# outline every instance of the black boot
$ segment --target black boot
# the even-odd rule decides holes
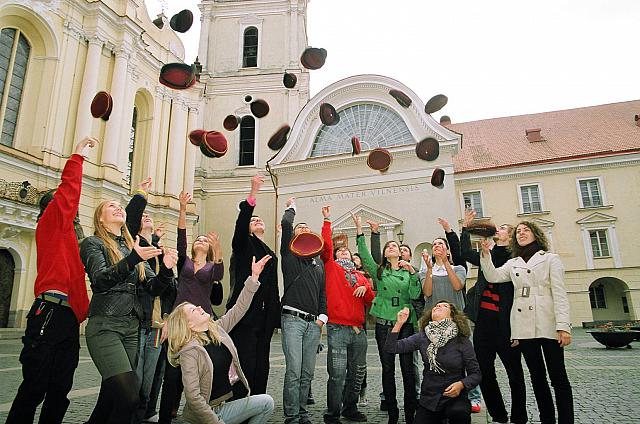
[[[406,424],[413,424],[415,415],[415,407],[409,406],[411,407],[405,407],[404,411],[405,419]]]
[[[388,424],[397,424],[399,420],[399,410],[396,408],[390,408],[388,412],[389,416]]]

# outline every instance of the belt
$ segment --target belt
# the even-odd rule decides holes
[[[233,392],[231,391],[217,398],[210,401],[209,404],[212,408],[216,408],[221,406],[229,399],[233,397]]]
[[[288,309],[283,308],[282,311],[283,314],[287,314],[295,316],[309,322],[318,320],[317,319],[316,315],[304,313]]]
[[[69,302],[65,299],[53,295],[51,294],[43,293],[38,296],[38,298],[48,302],[56,303],[56,304],[67,307],[71,307],[70,306]]]
[[[395,325],[395,321],[380,319],[381,318],[376,318],[376,324],[384,325],[389,326],[393,326]]]

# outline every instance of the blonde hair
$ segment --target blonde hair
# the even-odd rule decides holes
[[[209,319],[207,331],[202,332],[192,330],[189,325],[186,313],[184,307],[187,305],[193,305],[189,302],[181,302],[168,317],[166,322],[168,333],[168,352],[167,356],[170,364],[175,367],[179,366],[179,359],[178,354],[183,347],[193,340],[195,340],[201,345],[206,345],[210,343],[220,344],[220,337],[218,325],[213,319]]]

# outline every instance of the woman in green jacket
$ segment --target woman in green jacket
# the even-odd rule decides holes
[[[416,272],[409,262],[401,260],[399,244],[394,241],[389,241],[384,245],[381,265],[377,265],[366,245],[361,225],[361,217],[353,215],[357,231],[357,240],[358,252],[361,257],[364,269],[373,277],[377,290],[370,312],[376,319],[375,335],[382,368],[382,380],[383,392],[388,406],[389,424],[397,424],[399,416],[396,395],[395,368],[395,355],[384,350],[387,335],[395,325],[398,311],[406,307],[413,311],[410,300],[421,297],[422,289]],[[400,360],[404,391],[404,403],[405,423],[412,424],[417,404],[415,382],[416,377],[412,353],[400,354]],[[400,330],[399,339],[405,338],[413,335],[417,317],[411,311],[411,316]]]

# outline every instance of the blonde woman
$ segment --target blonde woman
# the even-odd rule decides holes
[[[153,296],[159,295],[173,280],[172,268],[176,265],[178,256],[174,250],[166,249],[157,276],[146,261],[161,254],[161,250],[153,246],[141,247],[139,235],[134,241],[126,226],[126,212],[117,201],[104,201],[97,206],[94,215],[94,235],[85,239],[81,244],[80,255],[91,284],[93,294],[89,308],[89,318],[85,333],[89,352],[102,377],[102,383],[97,403],[88,423],[128,423],[138,403],[138,396],[135,370],[138,345],[138,331],[143,312],[137,295],[137,290],[145,290]]]
[[[187,302],[181,303],[169,316],[167,322],[169,337],[168,357],[171,365],[182,368],[182,379],[186,401],[183,418],[191,423],[224,424],[240,423],[248,420],[248,424],[265,424],[274,410],[274,400],[267,394],[251,395],[242,399],[227,401],[233,397],[233,385],[241,383],[249,390],[249,384],[241,368],[237,350],[228,333],[244,315],[260,285],[258,278],[271,256],[266,255],[257,262],[252,258],[251,274],[247,279],[235,305],[226,314],[216,321],[200,307]]]

